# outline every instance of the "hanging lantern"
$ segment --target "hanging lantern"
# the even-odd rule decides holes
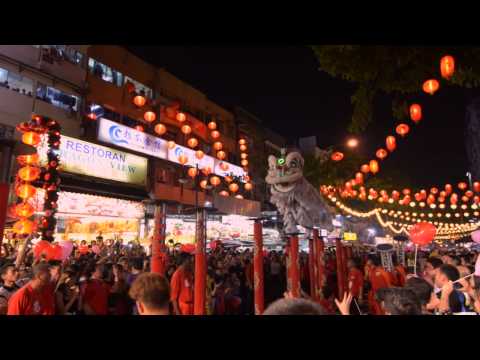
[[[473,200],[476,205],[477,203],[477,206],[480,202],[480,196],[474,196]]]
[[[427,201],[426,201],[428,205],[430,205],[434,203],[435,201],[435,196],[431,194],[427,197]]]
[[[39,155],[35,153],[36,154],[26,155],[19,155],[17,158],[18,163],[23,166],[28,165],[38,165],[39,159]]]
[[[26,166],[19,169],[18,174],[21,180],[29,182],[34,181],[40,176],[41,171],[38,167]]]
[[[445,196],[439,196],[437,200],[438,200],[439,203],[444,203],[445,201]]]
[[[430,189],[430,193],[435,195],[438,194],[439,190],[437,189],[439,188],[433,187]]]
[[[201,180],[199,184],[202,189],[207,189],[208,182],[206,181],[208,180]]]
[[[448,194],[452,193],[453,189],[452,185],[448,184],[445,185],[445,190],[447,194]]]
[[[229,169],[229,164],[225,162],[221,162],[219,166],[221,170],[226,171]]]
[[[184,133],[186,135],[190,134],[192,131],[191,127],[188,125],[183,125],[181,128],[182,133]]]
[[[358,197],[360,200],[365,201],[367,198],[366,194],[364,193],[360,193]]]
[[[377,150],[376,154],[377,158],[379,158],[381,160],[385,159],[387,157],[388,153],[385,149],[381,148],[378,150]]]
[[[469,197],[467,198],[472,198],[474,194],[473,191],[469,190],[465,192],[465,196]]]
[[[25,132],[22,136],[22,142],[28,145],[35,146],[39,144],[41,140],[40,136],[38,133],[31,131],[27,131],[29,132]]]
[[[248,155],[247,153],[241,153],[240,156],[241,159],[247,159]]]
[[[409,195],[411,194],[411,190],[407,188],[403,189],[402,193],[405,195]]]
[[[331,156],[331,158],[332,160],[337,162],[340,161],[344,158],[344,154],[341,152],[334,152]]]
[[[182,112],[178,112],[176,115],[176,120],[180,122],[182,122],[186,121],[186,114]]]
[[[135,130],[142,132],[144,132],[144,127],[141,125],[136,125],[135,128]]]
[[[397,126],[396,129],[397,134],[398,134],[403,137],[408,134],[409,130],[409,126],[406,124],[401,124]]]
[[[393,201],[397,201],[399,199],[400,195],[401,194],[397,191],[396,190],[392,191],[392,198],[395,200]]]
[[[145,105],[146,103],[146,97],[142,95],[137,95],[133,98],[133,102],[137,107],[141,107]]]
[[[439,88],[439,83],[438,81],[434,79],[430,79],[430,80],[425,81],[423,85],[423,91],[431,95],[433,95]]]
[[[186,155],[182,154],[181,154],[178,156],[178,160],[181,165],[185,165],[188,161],[188,157]]]
[[[201,170],[204,175],[207,176],[211,174],[212,172],[212,171],[211,167],[207,167],[209,166],[206,167]]]
[[[195,138],[190,138],[189,140],[188,138],[187,145],[191,148],[195,148],[198,144],[198,140]]]
[[[470,199],[466,196],[462,196],[462,198],[461,198],[464,203],[468,202],[469,200]]]
[[[195,178],[198,173],[196,168],[192,167],[190,168],[189,168],[187,172],[188,176],[192,177],[190,178]]]
[[[253,185],[250,183],[245,183],[244,188],[246,191],[251,191],[253,189]]]
[[[422,194],[420,193],[415,193],[414,197],[417,202],[420,202],[423,198]]]
[[[238,141],[239,145],[246,145],[246,140],[242,138],[243,139],[241,139]]]
[[[379,170],[379,166],[377,161],[375,160],[371,160],[369,164],[370,171],[375,175]]]
[[[216,122],[214,121],[210,121],[207,126],[209,130],[216,130],[217,126]]]
[[[24,184],[17,187],[16,192],[17,196],[25,200],[26,199],[33,197],[36,193],[36,188],[33,186],[29,184]]]
[[[170,140],[170,141],[167,142],[167,145],[168,149],[172,150],[173,149],[177,146],[176,145],[175,141]]]
[[[457,204],[458,200],[458,195],[456,193],[452,193],[450,197],[450,203],[453,205]]]
[[[219,177],[217,176],[212,176],[210,179],[210,184],[216,187],[217,186],[221,183],[221,181]]]
[[[231,183],[229,186],[229,188],[230,192],[235,193],[239,190],[239,188],[238,184],[234,183]]]
[[[213,149],[218,151],[222,149],[223,147],[223,146],[222,142],[216,141],[218,142],[214,142],[213,145]]]
[[[420,105],[418,104],[412,104],[410,107],[410,116],[411,120],[417,123],[422,119],[422,109]]]
[[[239,150],[243,152],[247,151],[247,146],[245,145],[240,145],[239,149],[241,149]]]
[[[370,172],[370,168],[368,164],[363,164],[365,165],[362,165],[360,170],[361,170],[362,173],[367,174]]]
[[[446,80],[450,79],[453,74],[455,70],[455,62],[453,57],[448,55],[443,57],[442,56],[440,63],[441,74],[443,78],[448,79]]]
[[[220,136],[220,132],[216,130],[215,130],[211,132],[211,137],[214,139],[218,139]]]
[[[93,112],[90,112],[87,116],[88,119],[93,120],[93,121],[97,119],[97,115]]]
[[[229,194],[227,191],[223,190],[219,192],[219,195],[222,196],[226,197],[230,195]]]
[[[248,166],[248,160],[241,160],[241,165],[245,167]]]
[[[195,153],[196,158],[199,160],[201,160],[204,156],[204,152],[201,150],[197,150]]]
[[[35,225],[33,221],[27,219],[23,219],[18,221],[13,225],[13,231],[17,234],[24,235],[32,234],[35,228]]]
[[[357,172],[355,175],[355,180],[356,184],[360,185],[363,184],[364,178],[363,174],[361,172]]]
[[[144,115],[144,120],[148,122],[149,123],[151,123],[156,120],[156,114],[152,111],[146,111]]]
[[[239,199],[243,199],[245,198],[241,195],[239,194],[235,196],[235,198]]]
[[[480,182],[473,182],[473,190],[476,192],[480,192]]]
[[[35,210],[34,207],[27,202],[23,202],[25,203],[22,203],[15,205],[14,210],[15,214],[20,217],[26,218],[31,217],[34,213]]]
[[[233,179],[232,177],[227,175],[227,176],[224,177],[225,182],[230,183],[234,180]]]
[[[216,155],[219,160],[224,160],[226,157],[226,153],[223,151],[218,151]]]
[[[458,188],[463,191],[467,189],[468,186],[467,183],[463,182],[461,182],[458,184]]]
[[[351,191],[352,190],[352,186],[350,182],[351,181],[349,181],[345,183],[345,187],[347,191]]]
[[[386,139],[386,146],[389,151],[392,152],[395,150],[396,146],[396,138],[393,136],[388,136]]]
[[[167,130],[166,126],[160,123],[156,125],[155,125],[154,129],[155,133],[156,133],[161,136],[167,132]]]

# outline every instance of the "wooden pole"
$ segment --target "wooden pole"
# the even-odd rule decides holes
[[[315,253],[315,249],[314,240],[313,238],[308,240],[309,242],[309,250],[308,259],[309,273],[310,295],[315,301],[316,299],[317,294],[316,287],[316,274],[315,267],[316,269]]]
[[[254,299],[255,315],[259,315],[263,314],[264,308],[264,280],[263,257],[263,242],[262,227],[262,223],[260,219],[256,219],[254,223],[254,239],[255,243],[254,248]]]
[[[342,247],[341,240],[337,238],[336,243],[336,249],[337,271],[337,275],[338,293],[338,297],[339,299],[343,299],[344,289],[345,291],[344,282],[344,271],[342,261],[343,256],[342,255]]]
[[[324,243],[323,239],[319,237],[318,229],[314,229],[313,233],[314,241],[315,268],[315,272],[316,274],[315,278],[316,282],[315,286],[316,290],[316,300],[323,300],[323,288],[325,285],[325,274],[324,251]]]
[[[195,263],[194,292],[194,315],[205,315],[206,286],[206,221],[206,214],[205,209],[197,209],[196,220],[196,240]]]
[[[151,269],[151,273],[157,273],[164,276],[166,271],[166,258],[167,260],[166,251],[165,241],[166,227],[166,203],[156,203],[155,206],[155,210],[154,217],[155,221],[154,234],[152,242]]]
[[[290,238],[290,249],[289,253],[290,261],[290,278],[291,290],[293,297],[298,298],[300,297],[300,277],[299,254],[299,240],[297,235],[292,235]]]

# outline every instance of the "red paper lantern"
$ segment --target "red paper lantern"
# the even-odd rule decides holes
[[[207,189],[208,182],[206,181],[208,180],[201,180],[199,184],[202,189]]]
[[[370,171],[375,175],[379,170],[379,166],[377,161],[375,160],[371,160],[369,164]]]
[[[243,199],[245,198],[241,195],[239,194],[235,196],[235,198],[239,199]]]
[[[223,151],[218,151],[216,155],[219,160],[224,160],[226,157],[226,153]]]
[[[247,153],[241,153],[240,156],[241,159],[247,159],[248,155]]]
[[[344,158],[344,154],[341,152],[334,152],[331,156],[331,158],[332,160],[337,162],[340,161]]]
[[[467,183],[463,182],[461,182],[458,184],[458,188],[463,191],[467,189],[468,186]]]
[[[187,145],[191,148],[195,148],[198,144],[198,140],[195,138],[190,138],[189,140],[188,138]]]
[[[433,187],[430,189],[430,193],[435,195],[438,194],[439,190],[437,189],[439,188]]]
[[[229,186],[229,188],[230,192],[235,193],[239,190],[239,188],[238,184],[234,183],[231,183]]]
[[[245,183],[244,187],[245,189],[245,190],[249,191],[253,189],[253,185],[250,183]]]
[[[465,192],[465,196],[467,196],[469,198],[473,197],[474,194],[473,191],[469,190]]]
[[[34,181],[39,178],[41,170],[37,167],[29,166],[27,164],[27,166],[20,168],[18,172],[18,175],[21,180],[29,182]]]
[[[422,246],[430,243],[434,240],[436,233],[436,229],[434,225],[427,222],[421,222],[416,224],[410,229],[409,233],[411,240],[414,244]]]
[[[377,150],[376,154],[377,158],[379,158],[381,160],[385,159],[387,157],[388,153],[385,149],[381,148],[378,150]]]
[[[368,164],[365,164],[361,166],[361,172],[365,174],[368,174],[370,172],[370,168]]]
[[[138,107],[141,107],[145,105],[146,103],[146,98],[144,96],[140,95],[136,95],[133,99],[133,103]]]
[[[214,142],[213,145],[213,149],[218,151],[221,150],[222,150],[223,146],[222,142],[216,141],[218,142]]]
[[[212,171],[211,167],[207,167],[209,166],[206,167],[201,170],[204,175],[207,176],[211,174],[212,172]]]
[[[415,193],[414,197],[417,202],[420,202],[423,198],[422,194],[420,193]]]
[[[167,132],[167,130],[166,126],[160,123],[156,125],[155,125],[154,129],[155,133],[156,133],[161,136]]]
[[[409,195],[411,194],[411,190],[407,188],[403,189],[402,193],[405,195]]]
[[[195,178],[197,174],[198,173],[196,168],[190,167],[192,168],[189,168],[187,172],[188,176],[193,177],[191,178]]]
[[[474,196],[473,200],[475,204],[479,204],[480,202],[480,196]]]
[[[19,155],[17,158],[18,163],[23,166],[28,165],[38,165],[39,161],[39,155],[35,153],[36,154],[26,155]]]
[[[210,179],[210,183],[214,186],[218,186],[221,182],[220,178],[217,176],[212,176]]]
[[[455,62],[453,57],[449,55],[445,55],[447,56],[442,57],[440,63],[441,75],[446,79],[450,79],[450,78],[453,74],[455,70]]]
[[[392,191],[392,197],[396,202],[399,199],[400,195],[401,194],[397,191],[396,190]]]
[[[446,191],[442,191],[438,194],[442,197],[446,197],[447,194]]]
[[[411,120],[417,123],[422,119],[422,109],[420,105],[418,104],[412,104],[410,107],[410,116]]]
[[[207,129],[214,130],[217,128],[217,125],[215,121],[210,121],[212,122],[209,122],[207,126],[209,128]]]
[[[188,161],[188,157],[186,155],[182,154],[178,156],[178,160],[180,164],[185,165]]]
[[[30,234],[34,231],[35,227],[35,223],[32,221],[27,219],[23,219],[14,223],[13,228],[13,232],[17,233],[15,234],[26,235]]]
[[[397,134],[398,134],[403,137],[407,134],[408,134],[409,130],[409,126],[406,124],[401,124],[397,126],[396,129]]]
[[[32,197],[36,194],[36,188],[33,186],[29,184],[24,184],[17,187],[16,192],[17,196],[25,200]]]
[[[218,139],[220,136],[220,132],[216,130],[215,130],[211,132],[211,137],[214,139]]]
[[[465,203],[467,203],[469,200],[470,199],[466,196],[462,196],[462,201]]]
[[[156,120],[156,114],[152,111],[146,111],[144,115],[144,120],[150,123],[151,123]]]
[[[389,151],[392,152],[395,150],[396,146],[396,138],[393,136],[387,136],[386,141],[386,146]]]
[[[176,119],[177,121],[182,122],[186,121],[186,114],[182,112],[178,112],[176,115]]]
[[[190,134],[192,132],[192,128],[188,125],[183,125],[181,128],[182,133],[184,133],[186,135]]]
[[[239,150],[244,152],[247,151],[247,146],[245,145],[240,145],[239,149],[241,149]]]
[[[38,133],[31,131],[27,131],[29,132],[25,132],[22,136],[22,142],[28,145],[35,146],[39,144],[41,140],[40,136]]]
[[[195,153],[196,158],[199,160],[201,160],[204,156],[204,152],[201,150],[197,150]]]
[[[241,160],[241,165],[245,167],[246,166],[248,166],[248,160]]]
[[[142,125],[138,125],[136,126],[135,127],[135,128],[137,131],[144,132],[144,127]]]
[[[428,205],[430,205],[434,203],[435,201],[435,196],[431,194],[427,197],[427,201],[426,201]]]
[[[439,203],[444,203],[445,201],[445,196],[439,196],[437,200],[438,200]]]
[[[238,143],[240,144],[238,145],[246,145],[246,140],[242,138],[243,139],[239,139]]]
[[[480,192],[480,182],[474,182],[473,185],[473,190],[476,192]]]
[[[364,178],[363,174],[361,172],[357,172],[355,175],[355,180],[356,184],[359,184],[357,185],[363,184]]]
[[[23,218],[27,218],[32,216],[34,214],[35,210],[33,206],[26,202],[22,203],[15,205],[14,211],[16,215]]]
[[[433,95],[439,88],[439,83],[438,81],[434,79],[430,79],[430,80],[425,81],[423,85],[423,91],[431,95]]]
[[[452,193],[450,197],[450,203],[453,205],[457,204],[458,200],[458,195],[456,193]]]
[[[448,184],[445,185],[445,190],[447,194],[448,194],[452,193],[453,189],[452,185]]]

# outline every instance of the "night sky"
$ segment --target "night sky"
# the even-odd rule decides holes
[[[209,47],[201,46],[185,47],[163,46],[139,47],[127,46],[129,50],[145,60],[168,71],[206,94],[211,100],[228,109],[236,105],[243,107],[261,119],[266,126],[285,136],[292,144],[297,137],[316,135],[319,146],[324,148],[328,146],[343,143],[348,136],[347,130],[352,110],[350,98],[355,88],[353,84],[333,78],[318,69],[318,64],[312,50],[305,46],[257,47]],[[410,120],[411,131],[404,140],[397,140],[397,150],[382,162],[379,177],[393,169],[407,173],[413,187],[440,186],[448,182],[464,181],[468,165],[464,143],[465,108],[472,96],[479,96],[480,92],[455,88],[442,88],[433,97],[419,91],[417,99],[423,106],[423,119],[417,127]],[[384,138],[390,134],[394,135],[396,123],[391,114],[391,100],[388,96],[381,94],[377,97],[374,121],[360,137],[361,145],[358,150],[373,157],[376,149],[384,146]]]

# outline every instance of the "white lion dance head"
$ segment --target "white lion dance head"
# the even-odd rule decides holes
[[[303,226],[306,230],[306,237],[310,238],[313,227],[320,227],[330,230],[332,227],[332,215],[328,206],[319,193],[303,176],[304,159],[299,152],[291,152],[284,158],[277,159],[273,154],[268,159],[269,166],[268,173],[265,180],[271,187],[271,201],[277,208],[283,219],[284,229],[285,235],[298,233],[297,225]]]

